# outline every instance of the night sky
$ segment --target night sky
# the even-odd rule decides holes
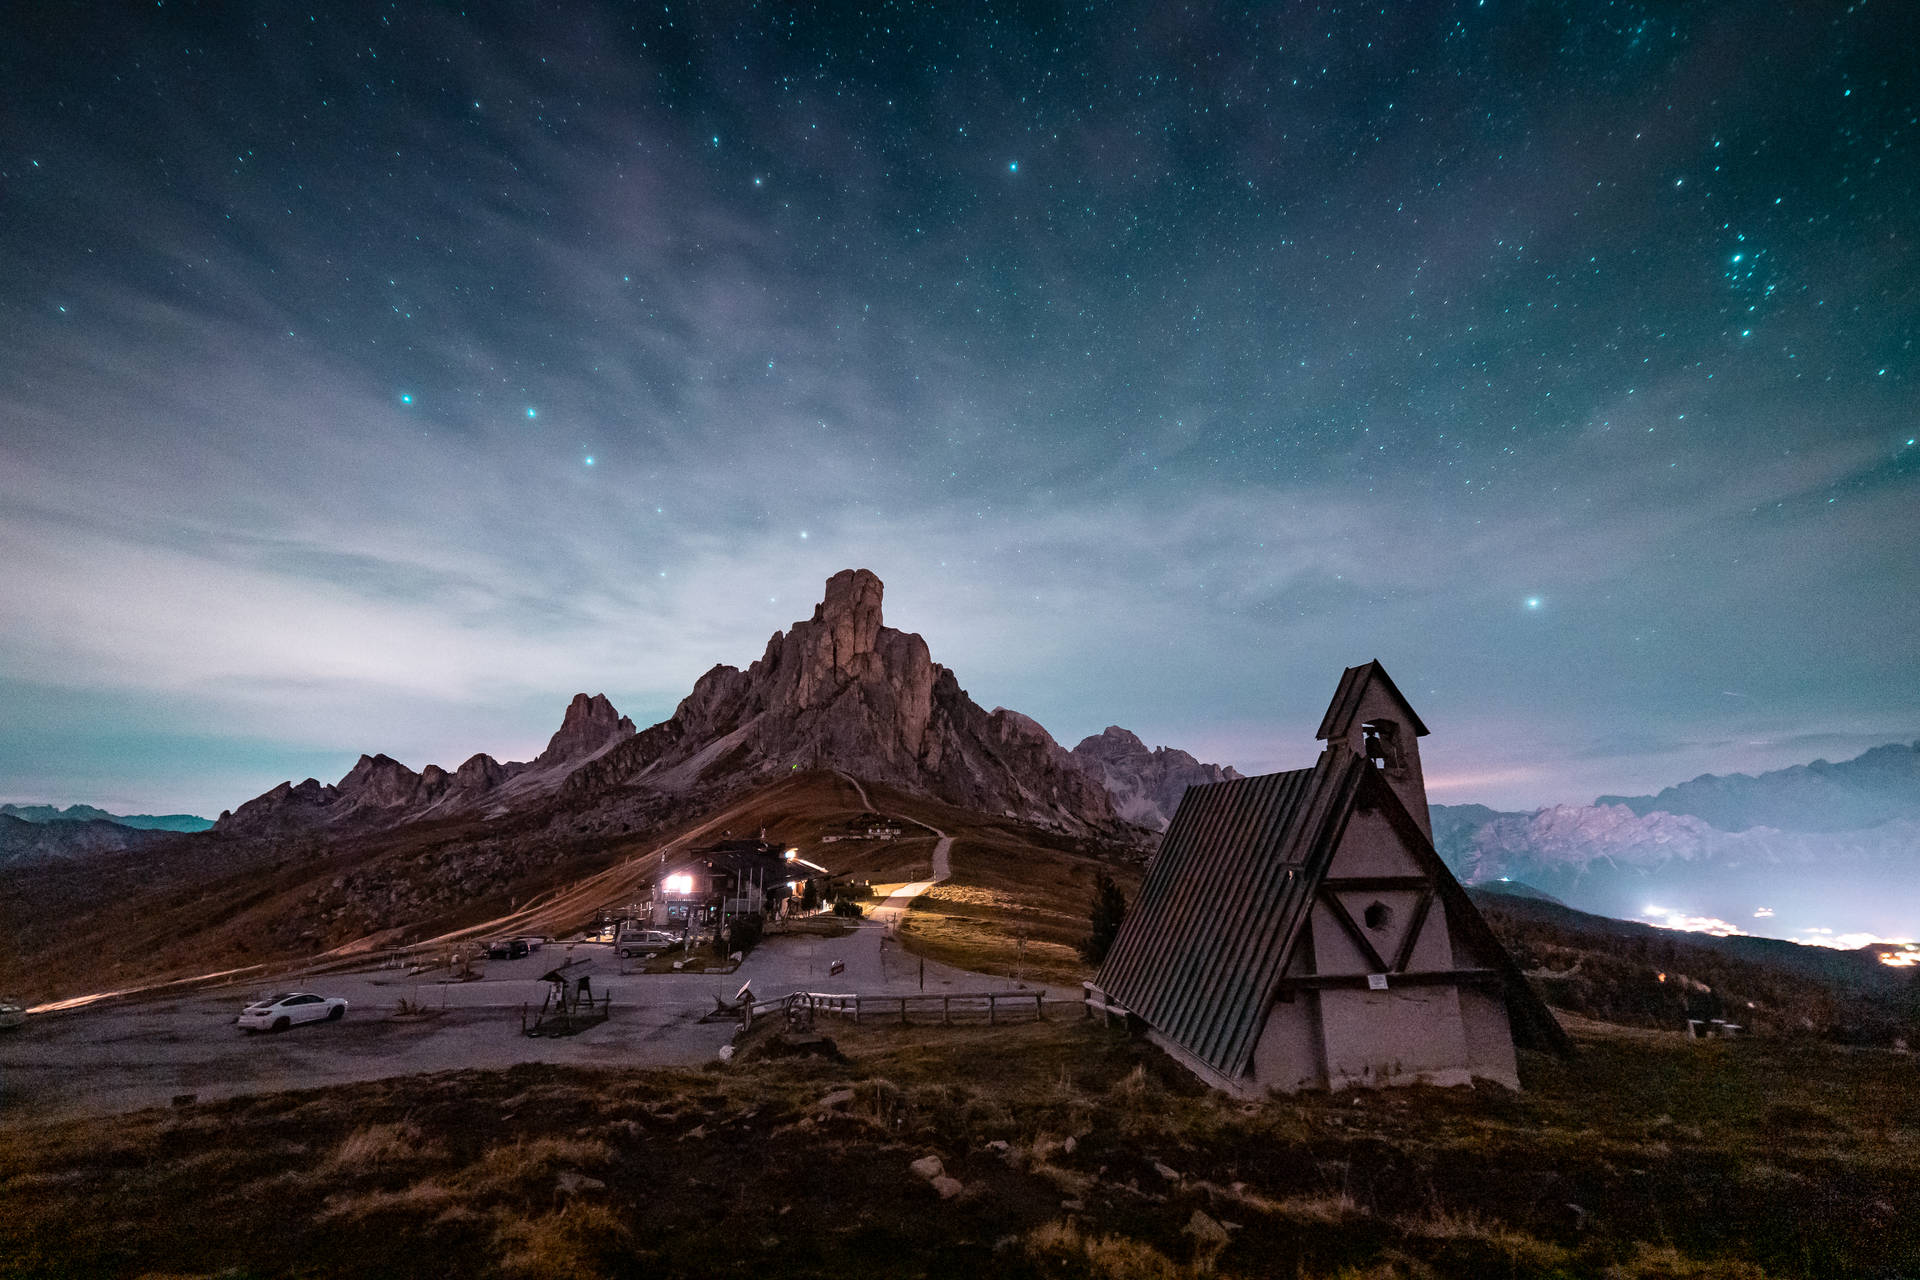
[[[1517,807],[1656,788],[1702,771],[1769,768],[1920,735],[1920,458],[1915,339],[1920,329],[1920,18],[1912,5],[1430,3],[1328,8],[1029,7],[555,6],[462,16],[430,6],[196,6],[7,6],[0,37],[0,798],[215,813],[287,777],[337,778],[363,749],[420,765],[537,752],[574,691],[604,691],[641,725],[663,718],[709,664],[746,664],[846,566],[882,576],[889,623],[920,632],[979,702],[1027,711],[1068,745],[1112,722],[1253,772],[1301,765],[1342,666],[1380,657],[1435,731],[1425,747],[1435,800]]]

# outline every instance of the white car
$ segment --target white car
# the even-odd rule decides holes
[[[0,999],[0,1029],[9,1029],[21,1027],[26,1022],[26,1013],[23,1005],[15,1001]]]
[[[295,1024],[312,1021],[336,1021],[344,1017],[348,1004],[346,999],[338,997],[324,997],[309,993],[287,993],[267,998],[246,1007],[236,1020],[236,1025],[250,1033],[260,1031],[282,1031]]]

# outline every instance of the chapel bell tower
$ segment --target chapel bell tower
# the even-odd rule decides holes
[[[1346,669],[1315,738],[1343,746],[1369,759],[1431,842],[1432,831],[1417,740],[1429,732],[1377,660]]]

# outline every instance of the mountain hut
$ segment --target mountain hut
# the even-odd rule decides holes
[[[1304,1089],[1491,1080],[1517,1089],[1515,1044],[1565,1053],[1565,1035],[1434,849],[1417,740],[1429,732],[1377,661],[1346,670],[1316,736],[1327,745],[1311,768],[1190,787],[1183,796],[1144,884],[1086,998],[1093,1007],[1143,1026],[1151,1039],[1207,1083],[1241,1097]]]

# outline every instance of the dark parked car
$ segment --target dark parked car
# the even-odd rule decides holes
[[[489,946],[488,955],[490,959],[504,959],[508,960],[520,958],[528,954],[529,949],[525,939],[515,939],[496,941]]]

